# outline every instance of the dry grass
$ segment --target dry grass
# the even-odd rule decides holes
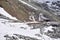
[[[19,5],[19,4],[14,1],[10,0],[9,1],[9,3],[4,1],[0,1],[0,6],[1,4],[3,8],[10,14],[18,19],[22,21],[26,20],[27,22],[28,18],[28,14],[25,9],[23,11],[22,8],[24,7],[20,8]]]

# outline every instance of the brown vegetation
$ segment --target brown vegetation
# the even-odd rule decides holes
[[[28,18],[28,12],[27,14],[26,10],[21,10],[23,9],[19,6],[18,1],[14,0],[0,0],[0,5],[10,14],[18,19],[22,21],[26,20],[27,22]]]

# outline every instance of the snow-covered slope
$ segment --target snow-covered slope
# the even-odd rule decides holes
[[[42,39],[47,40],[54,40],[49,37],[45,35],[39,36],[40,35],[40,28],[36,29],[31,29],[31,26],[28,25],[24,23],[12,23],[7,21],[6,23],[5,23],[1,21],[0,22],[0,40],[6,40],[5,36],[4,38],[5,35],[14,36],[13,34],[17,34],[30,37],[33,38],[39,39],[40,40],[44,40]],[[56,40],[60,40],[58,39],[53,39]],[[2,19],[2,20],[6,21],[3,19]],[[19,38],[18,36],[19,40],[21,39]],[[39,34],[39,35],[35,35],[38,34]],[[23,40],[23,39],[22,38],[22,40]]]
[[[3,36],[8,35],[13,36],[13,34],[17,34],[30,37],[33,38],[39,39],[43,39],[44,38],[40,37],[37,35],[35,34],[40,34],[40,28],[36,29],[31,29],[31,26],[30,26],[25,23],[21,23],[17,22],[18,23],[14,22],[10,22],[10,20],[2,18],[0,18],[0,40],[5,40],[7,39]],[[0,7],[0,14],[4,15],[3,18],[5,16],[11,19],[14,19],[14,17],[13,17],[7,13],[4,9]],[[20,38],[19,40],[21,40]],[[15,18],[15,20],[16,20],[16,19]],[[22,40],[23,40],[23,39],[22,38]]]
[[[9,35],[18,34],[26,36],[27,36],[38,38],[34,35],[38,33],[39,33],[39,29],[34,30],[30,30],[30,27],[27,25],[23,23],[5,23],[5,24],[1,22],[0,23],[0,40],[4,40],[4,35],[8,34]],[[22,28],[20,27],[25,27],[23,28]],[[23,29],[25,28],[26,28],[27,29]]]
[[[29,26],[25,23],[19,23],[13,22],[9,22],[10,20],[2,18],[0,18],[0,40],[7,40],[4,38],[4,34],[5,36],[6,34],[10,35],[10,36],[14,34],[18,34],[26,36],[34,37],[35,38],[40,38],[34,35],[38,33],[39,33],[40,29],[37,29],[31,30]],[[1,14],[11,19],[15,19],[16,21],[16,19],[7,13],[4,9],[0,7],[0,14]]]
[[[14,22],[10,22],[10,20],[6,19],[2,18],[4,19],[0,18],[0,40],[6,40],[4,36],[7,35],[13,36],[11,35],[16,34],[17,34],[30,37],[35,38],[41,40],[45,39],[46,40],[52,40],[54,39],[52,39],[49,37],[45,35],[39,36],[35,35],[38,34],[40,35],[40,28],[36,29],[31,29],[31,26],[30,26],[25,23],[24,23],[16,22],[18,23]],[[4,9],[0,7],[0,14],[1,14],[11,19],[18,20],[14,17],[13,17],[7,13]],[[55,40],[59,40],[60,39],[55,39]],[[20,38],[19,40],[21,40]],[[51,27],[50,26],[50,28],[51,28]],[[42,39],[42,37],[43,37],[43,38]]]

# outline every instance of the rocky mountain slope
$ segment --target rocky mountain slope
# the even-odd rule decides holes
[[[60,18],[54,15],[54,12],[50,11],[47,11],[44,9],[43,8],[45,8],[42,6],[43,7],[42,10],[41,7],[40,7],[36,6],[35,2],[33,0],[32,2],[34,2],[34,3],[30,3],[30,2],[23,0],[18,1],[20,0],[4,0],[0,1],[0,2],[0,6],[4,8],[7,12],[18,19],[22,21],[31,21],[29,18],[30,15],[34,13],[35,17],[36,16],[38,15],[39,17],[39,13],[47,14],[49,16],[53,19],[57,21],[59,21],[60,19]],[[24,4],[25,1],[27,4]],[[41,6],[43,4],[39,5]],[[44,10],[45,11],[41,11],[43,10]],[[30,6],[29,7],[29,5],[30,5]],[[35,7],[35,8],[34,9],[34,7]],[[52,17],[52,15],[53,15],[53,16]]]

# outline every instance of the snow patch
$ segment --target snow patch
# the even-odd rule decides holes
[[[0,14],[4,15],[5,16],[10,18],[11,19],[17,20],[17,18],[13,17],[2,8],[0,6]]]

